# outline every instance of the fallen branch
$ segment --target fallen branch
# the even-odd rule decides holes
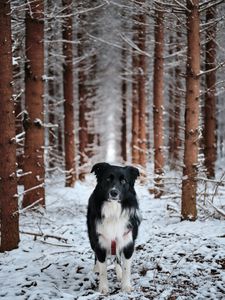
[[[225,211],[224,210],[219,208],[214,205],[211,201],[207,200],[208,203],[220,214],[224,217],[225,217]]]
[[[53,235],[41,233],[29,232],[24,231],[20,231],[21,234],[31,235],[35,237],[35,238],[39,237],[43,237],[45,241],[48,238],[58,239],[56,240],[62,241],[66,243],[68,242],[68,239],[63,237]]]

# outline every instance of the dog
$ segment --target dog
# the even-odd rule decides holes
[[[118,280],[121,280],[122,290],[129,293],[132,289],[131,284],[131,263],[134,250],[135,241],[137,237],[140,223],[139,205],[134,187],[135,181],[140,174],[137,168],[130,166],[121,167],[102,162],[94,165],[91,172],[95,174],[97,179],[97,184],[89,199],[87,215],[87,225],[90,244],[95,254],[95,266],[94,270],[99,273],[99,292],[103,294],[108,294],[107,265],[107,256],[112,255],[115,259],[115,267]]]

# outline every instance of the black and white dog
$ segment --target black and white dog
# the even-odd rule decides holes
[[[88,233],[91,246],[95,254],[96,260],[95,271],[99,272],[100,279],[99,284],[99,291],[104,294],[108,292],[107,269],[107,255],[115,255],[116,269],[117,278],[122,280],[122,290],[127,292],[131,291],[130,272],[131,274],[131,262],[134,249],[134,243],[138,233],[138,228],[140,223],[139,208],[134,185],[136,179],[139,175],[139,171],[137,168],[130,166],[123,167],[111,165],[107,163],[98,163],[93,166],[91,173],[94,172],[97,178],[97,184],[89,200],[87,218]],[[122,257],[122,271],[121,268],[121,259]]]

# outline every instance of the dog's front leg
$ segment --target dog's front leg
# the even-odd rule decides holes
[[[134,249],[134,245],[132,244],[124,249],[123,254],[122,272],[122,290],[125,292],[129,292],[132,290],[131,283],[131,269],[132,257]]]
[[[108,288],[107,271],[107,262],[106,259],[104,263],[103,261],[103,263],[98,261],[99,273],[99,292],[103,294],[107,294],[108,292]]]
[[[103,294],[107,294],[108,292],[108,288],[107,271],[107,259],[106,250],[98,247],[95,252],[96,256],[96,263],[98,267],[99,277],[99,292]]]

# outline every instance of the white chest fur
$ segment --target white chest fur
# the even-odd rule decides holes
[[[99,235],[99,239],[100,245],[110,253],[111,251],[111,242],[116,240],[116,252],[121,250],[128,244],[132,241],[132,231],[128,232],[129,214],[127,210],[122,211],[121,204],[116,201],[107,201],[102,208],[102,220],[98,222],[96,228]]]

